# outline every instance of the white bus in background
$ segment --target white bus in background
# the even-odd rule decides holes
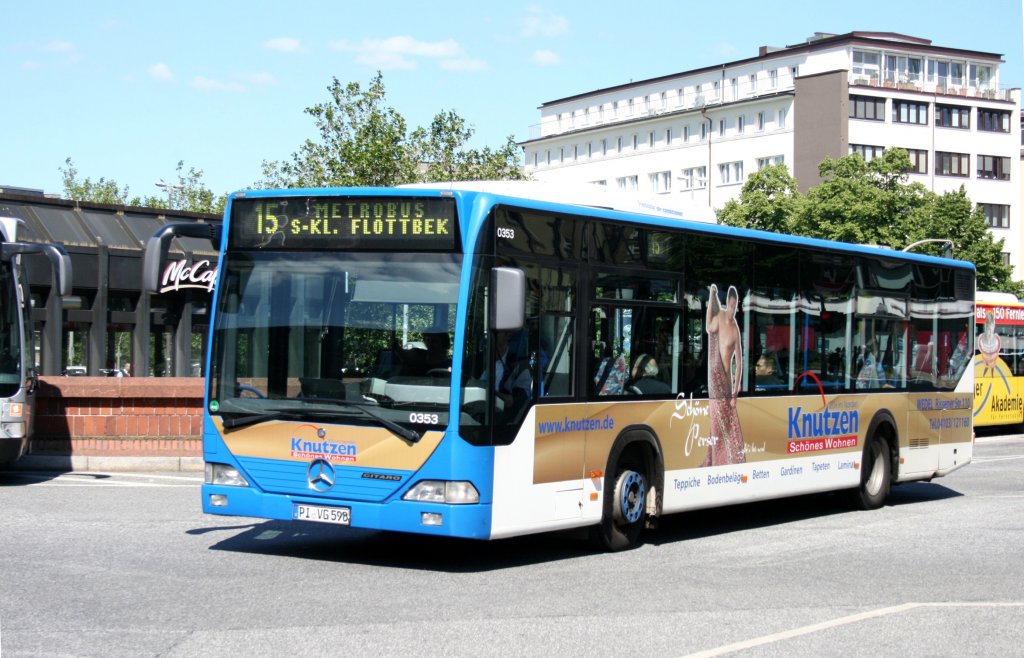
[[[32,432],[35,396],[38,380],[29,309],[29,300],[22,256],[29,254],[42,254],[48,257],[54,269],[56,285],[61,296],[70,293],[71,279],[70,258],[61,245],[18,241],[19,219],[0,216],[0,468],[9,467],[26,452]]]

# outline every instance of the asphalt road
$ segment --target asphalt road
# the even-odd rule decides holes
[[[310,525],[203,516],[199,511],[198,474],[0,472],[0,656],[322,656],[326,655],[605,656],[638,653],[657,656],[1020,655],[1024,641],[1024,435],[980,438],[973,463],[943,479],[897,487],[884,509],[851,513],[832,495],[818,495],[667,517],[639,550],[601,555],[570,535],[546,535],[487,543],[447,540]]]

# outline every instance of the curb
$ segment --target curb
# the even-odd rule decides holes
[[[49,456],[28,454],[24,456],[13,465],[12,470],[29,471],[93,471],[116,472],[153,472],[157,471],[172,472],[204,472],[204,461],[202,457],[179,457],[105,456]]]

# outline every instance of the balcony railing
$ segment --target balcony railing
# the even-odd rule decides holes
[[[948,78],[944,81],[928,81],[918,74],[897,75],[892,73],[885,75],[874,75],[851,73],[848,78],[851,86],[859,86],[924,92],[952,96],[982,98],[992,100],[1013,101],[1012,89],[1007,88],[1000,89],[990,82],[960,78]]]

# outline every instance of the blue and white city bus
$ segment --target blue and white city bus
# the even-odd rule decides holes
[[[477,183],[395,188],[299,189],[235,192],[227,203],[213,305],[203,432],[204,512],[481,539],[588,526],[607,550],[629,548],[664,513],[840,489],[857,508],[882,506],[893,483],[933,479],[970,462],[972,450],[974,268],[958,261],[687,221],[668,209],[603,192],[541,191],[533,184]],[[161,251],[176,228],[150,240],[146,285],[155,286]],[[963,344],[964,357],[930,346]]]

